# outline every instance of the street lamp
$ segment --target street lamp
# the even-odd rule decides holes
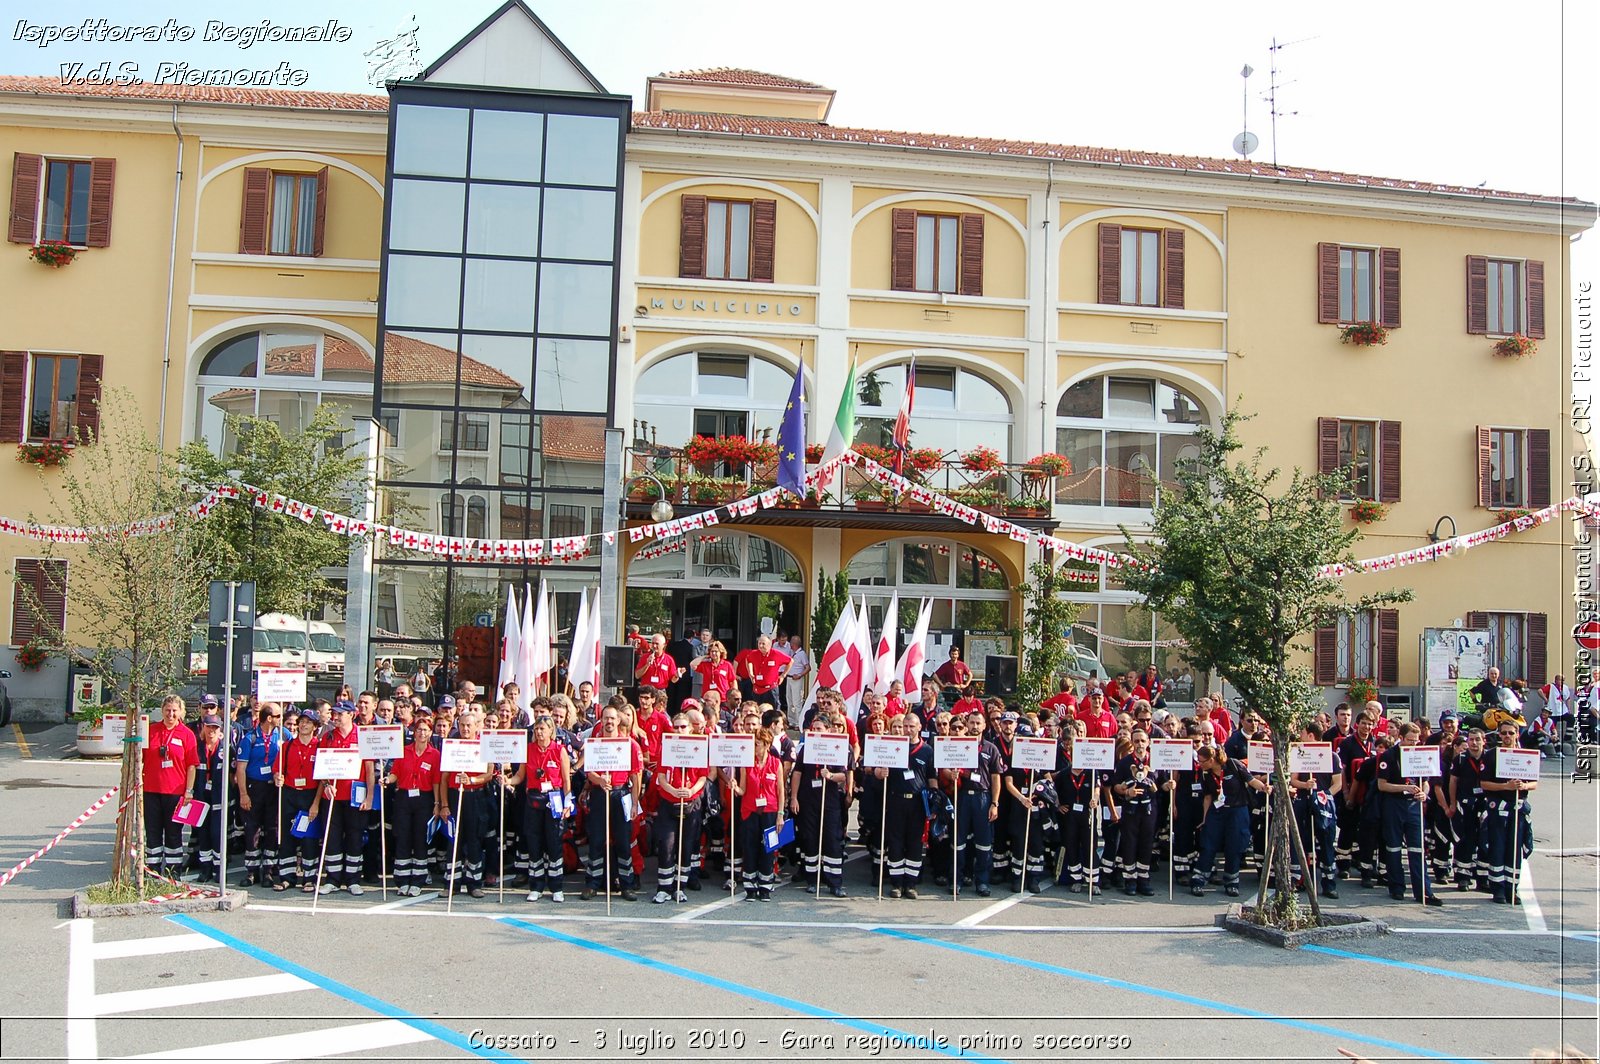
[[[657,523],[662,523],[672,519],[675,512],[674,507],[667,497],[667,490],[662,480],[655,473],[647,471],[639,471],[631,478],[629,483],[641,478],[651,480],[655,485],[658,491],[658,497],[651,507],[650,516]]]

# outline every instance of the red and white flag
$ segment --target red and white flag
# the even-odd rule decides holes
[[[508,595],[497,682],[497,694],[502,696],[505,685],[515,680],[517,666],[520,659],[520,625],[514,591],[514,586],[508,585]]]
[[[897,678],[895,649],[898,611],[898,594],[896,590],[893,595],[884,619],[882,633],[876,647],[874,674],[870,685],[873,691],[879,694],[886,694],[893,680]]]
[[[908,699],[914,699],[922,683],[929,624],[931,619],[931,599],[922,599],[915,628],[902,656],[897,670]]]
[[[906,456],[910,448],[910,418],[914,401],[915,383],[915,356],[908,365],[901,402],[892,431],[892,438],[895,454],[893,469],[896,474],[902,474]]]
[[[863,696],[871,681],[874,670],[873,652],[869,616],[866,601],[863,597],[856,620],[852,644],[847,648],[845,658],[847,670],[839,689],[845,700],[846,711],[853,720],[858,718]]]

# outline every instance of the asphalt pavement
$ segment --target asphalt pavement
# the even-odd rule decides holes
[[[1427,909],[1347,884],[1333,906],[1388,920],[1397,933],[1322,950],[1281,951],[1214,930],[1221,896],[1143,899],[995,893],[989,900],[926,890],[917,901],[878,901],[862,858],[845,866],[850,897],[816,899],[790,884],[768,904],[734,901],[710,883],[685,906],[603,900],[527,903],[519,890],[478,900],[403,899],[378,892],[321,898],[314,916],[304,895],[257,891],[250,907],[231,913],[69,921],[63,899],[108,875],[114,803],[0,890],[0,947],[6,991],[0,1010],[0,1059],[371,1060],[973,1060],[1334,1061],[1341,1045],[1373,1060],[1527,1061],[1531,1049],[1569,1044],[1596,1054],[1600,904],[1595,782],[1574,782],[1550,761],[1534,801],[1536,846],[1517,909],[1447,890],[1443,909]],[[27,857],[117,782],[115,764],[77,760],[68,728],[31,725],[21,734],[0,728],[0,872]]]

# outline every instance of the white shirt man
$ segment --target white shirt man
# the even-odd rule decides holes
[[[1566,684],[1563,675],[1557,674],[1551,682],[1541,686],[1540,692],[1554,719],[1558,721],[1571,718],[1576,706],[1575,694],[1570,685]]]
[[[789,642],[790,660],[786,675],[786,697],[791,723],[798,727],[800,708],[804,703],[810,673],[812,668],[811,661],[799,635],[792,635]]]

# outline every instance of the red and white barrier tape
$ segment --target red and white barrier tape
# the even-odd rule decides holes
[[[43,847],[0,876],[0,886],[4,886],[30,865],[49,851],[106,805],[120,788],[114,787],[105,794],[74,820]],[[127,805],[126,800],[118,811]]]

